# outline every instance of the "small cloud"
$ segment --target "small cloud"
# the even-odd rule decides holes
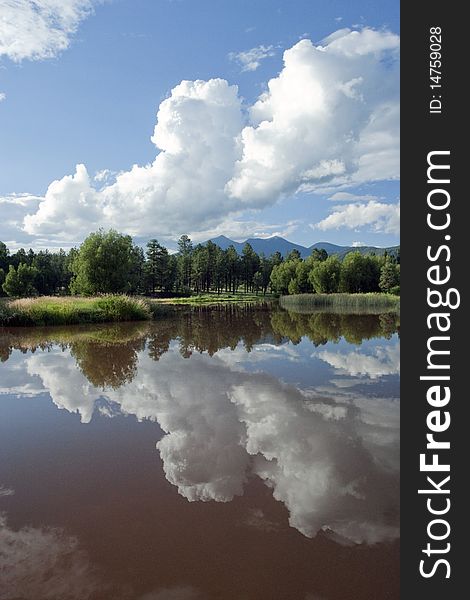
[[[363,247],[367,245],[364,242],[360,241],[353,241],[351,245],[353,246],[351,247]]]
[[[340,22],[343,20],[343,17],[341,16],[337,17],[336,16],[334,20],[339,23]]]
[[[229,55],[230,60],[236,61],[241,67],[242,72],[257,70],[261,64],[261,61],[267,58],[275,56],[274,46],[271,45],[267,46],[261,45],[249,50],[237,53],[231,52]]]
[[[328,200],[336,202],[340,201],[353,202],[367,202],[376,201],[382,199],[377,196],[373,195],[358,195],[346,192],[337,192],[328,198]]]
[[[4,101],[6,98],[6,94],[4,92],[0,92],[0,102]]]
[[[245,30],[244,29],[245,33],[250,33],[256,30],[256,27],[255,26],[251,26],[249,28],[248,26]]]
[[[2,497],[14,495],[14,493],[15,493],[13,489],[7,488],[2,485],[0,485],[0,497]]]

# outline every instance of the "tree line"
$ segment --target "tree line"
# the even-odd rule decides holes
[[[44,250],[34,252],[31,248],[27,253],[23,248],[11,254],[5,244],[0,241],[0,287],[6,295],[16,297],[43,295],[92,295],[106,293],[124,293],[145,295],[238,292],[289,294],[305,293],[360,292],[373,292],[378,291],[399,293],[399,256],[364,256],[357,252],[348,253],[341,262],[336,256],[328,256],[325,250],[314,249],[309,258],[303,259],[295,249],[285,259],[278,251],[268,257],[256,253],[250,244],[246,243],[240,256],[232,245],[226,251],[211,241],[195,245],[187,235],[182,235],[178,241],[178,251],[172,254],[155,239],[150,240],[144,249],[134,243],[131,237],[112,230],[100,230],[89,235],[79,247],[55,252]]]

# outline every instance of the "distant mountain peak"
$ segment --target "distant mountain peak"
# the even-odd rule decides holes
[[[269,256],[278,251],[285,258],[291,251],[295,249],[299,251],[302,258],[308,258],[314,249],[324,249],[330,255],[337,255],[341,258],[350,251],[358,251],[364,254],[369,253],[382,254],[386,251],[393,253],[398,247],[381,248],[369,246],[352,247],[350,246],[342,246],[328,242],[317,242],[308,247],[291,242],[280,236],[274,236],[267,238],[249,238],[242,242],[237,242],[224,235],[221,235],[210,240],[225,250],[232,245],[240,255],[246,242],[250,244],[255,252],[262,253],[266,256]]]

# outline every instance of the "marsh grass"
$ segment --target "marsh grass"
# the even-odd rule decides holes
[[[215,293],[207,293],[185,297],[181,297],[152,299],[150,303],[162,306],[167,305],[178,306],[176,305],[189,306],[217,305],[226,304],[240,304],[258,302],[266,302],[275,299],[274,294],[267,294],[263,296],[263,294],[245,293],[241,292],[233,293],[223,292],[219,294]]]
[[[364,314],[380,314],[388,312],[399,312],[400,306],[400,298],[391,294],[374,293],[354,294],[339,293],[337,294],[300,294],[296,295],[282,296],[279,301],[281,307],[291,311],[311,313],[310,312],[322,311],[335,313]]]
[[[122,295],[108,295],[99,297],[51,297],[29,298],[14,300],[2,299],[0,303],[0,326],[22,326],[86,324],[97,323],[147,320],[153,318],[153,309],[146,300]]]

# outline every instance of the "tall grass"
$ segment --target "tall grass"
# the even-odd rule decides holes
[[[80,297],[46,297],[11,300],[1,300],[0,305],[0,325],[5,326],[62,325],[147,320],[152,318],[153,312],[148,302],[142,299],[121,295],[110,295],[106,296],[86,298]]]
[[[159,298],[151,299],[151,302],[160,306],[165,305],[182,305],[197,306],[208,305],[241,304],[257,302],[264,302],[272,300],[276,297],[272,294],[263,295],[262,293],[257,294],[253,293],[238,292],[234,293],[226,292],[222,292],[219,294],[213,292],[211,293],[206,293],[184,297],[179,297]]]
[[[279,302],[281,307],[290,310],[298,312],[312,312],[316,311],[339,312],[344,312],[362,314],[367,313],[372,314],[376,314],[388,312],[398,312],[400,307],[400,301],[399,297],[389,294],[375,293],[353,294],[340,293],[336,294],[301,294],[285,296],[281,296]]]

